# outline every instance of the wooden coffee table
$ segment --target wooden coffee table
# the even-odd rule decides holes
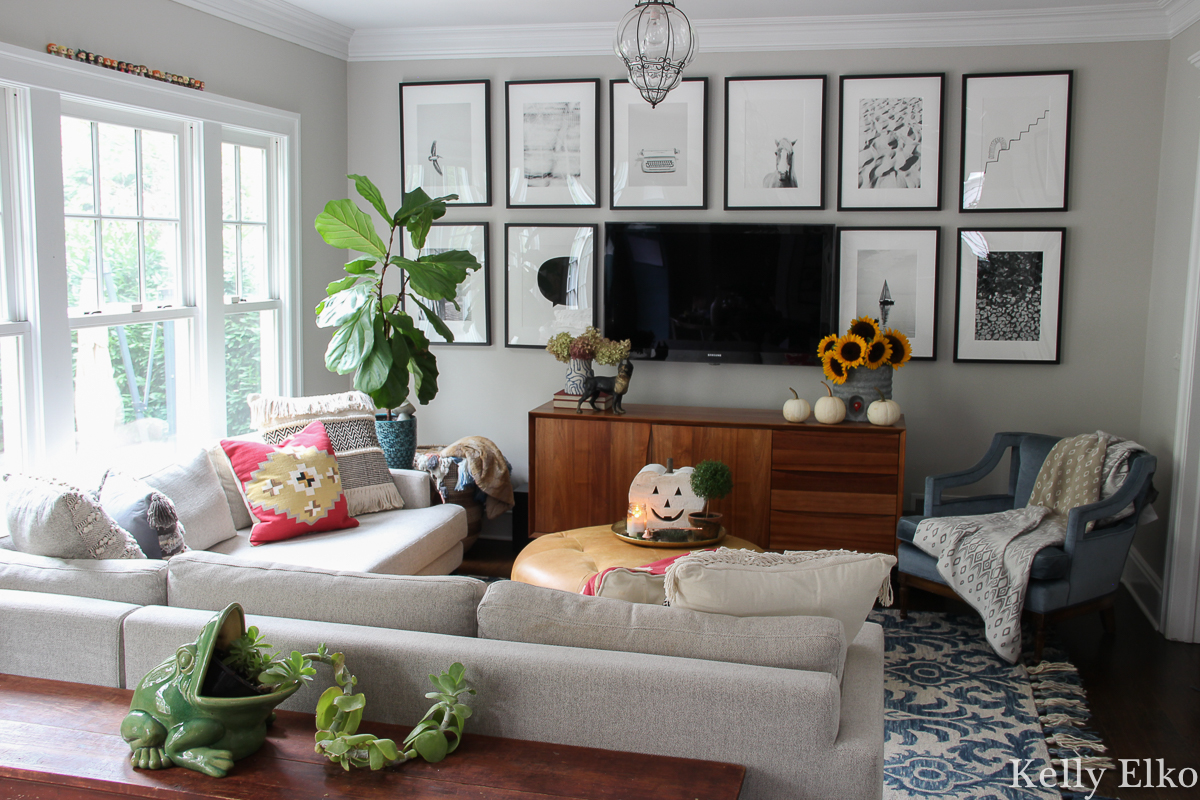
[[[580,593],[592,575],[612,567],[638,567],[705,547],[661,549],[639,546],[620,539],[612,531],[609,524],[543,535],[530,542],[518,555],[514,563],[511,576],[513,580],[574,593]],[[732,536],[727,536],[718,546],[736,549],[746,549],[761,552],[762,548],[748,541]]]
[[[348,773],[313,753],[313,715],[281,711],[261,751],[237,763],[228,777],[217,779],[178,767],[155,771],[132,769],[128,749],[118,730],[127,711],[132,691],[0,674],[0,797],[30,800],[136,797],[143,798],[219,798],[231,800],[367,800],[386,797],[515,800],[645,798],[660,800],[733,800],[739,794],[746,768],[737,765],[508,739],[472,734],[469,727],[460,749],[438,765],[418,760],[376,772],[361,770]],[[408,733],[407,727],[364,722],[364,731],[399,741]]]

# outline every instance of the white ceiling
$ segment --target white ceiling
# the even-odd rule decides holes
[[[700,53],[826,49],[969,46],[1169,39],[1200,19],[1200,0],[839,0],[676,0],[698,30]],[[634,0],[174,0],[183,4],[338,58],[356,61],[611,54],[615,24],[634,4]]]

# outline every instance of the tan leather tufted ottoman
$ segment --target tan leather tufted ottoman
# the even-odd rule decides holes
[[[512,570],[512,580],[580,594],[592,575],[612,567],[634,567],[644,565],[699,548],[658,548],[642,547],[621,541],[615,536],[607,524],[544,535],[529,543],[516,558]],[[728,535],[720,546],[761,552],[762,548],[748,541]]]

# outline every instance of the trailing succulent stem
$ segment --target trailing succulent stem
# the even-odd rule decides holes
[[[461,702],[461,695],[476,693],[464,679],[465,667],[457,662],[439,676],[429,676],[438,691],[427,693],[425,697],[438,700],[398,747],[392,739],[380,739],[371,734],[358,734],[358,729],[366,702],[365,695],[353,693],[358,680],[346,667],[344,654],[329,653],[322,643],[317,652],[303,657],[331,666],[336,684],[324,692],[318,701],[316,715],[315,751],[347,770],[369,766],[373,771],[418,757],[432,763],[439,762],[456,749],[461,740],[466,721],[471,715],[471,708]]]
[[[335,329],[325,355],[326,368],[338,374],[354,373],[354,388],[368,394],[379,408],[391,410],[405,403],[412,377],[420,404],[426,404],[436,395],[438,371],[427,338],[404,309],[403,298],[411,299],[439,335],[452,342],[454,336],[435,310],[438,303],[449,302],[458,308],[457,289],[469,272],[481,267],[469,251],[453,250],[425,255],[424,246],[432,223],[446,213],[446,201],[458,199],[456,194],[431,199],[420,187],[403,195],[401,209],[390,213],[378,188],[366,176],[350,175],[360,195],[388,222],[389,230],[386,245],[377,232],[370,216],[349,199],[330,201],[315,221],[315,228],[329,245],[365,254],[344,266],[345,276],[327,285],[327,296],[316,308],[318,326]],[[401,276],[399,293],[386,293],[384,278],[389,267],[397,267]],[[417,260],[393,254],[393,248],[400,249],[405,229],[409,234]]]

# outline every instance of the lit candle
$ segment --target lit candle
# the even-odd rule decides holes
[[[639,503],[630,503],[628,507],[627,516],[627,533],[630,535],[635,535],[643,533],[646,528],[646,523],[645,510],[643,505]]]

